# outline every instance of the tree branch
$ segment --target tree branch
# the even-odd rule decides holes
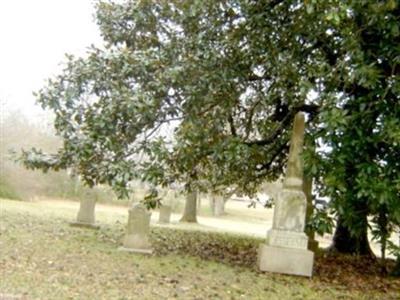
[[[276,128],[274,132],[267,137],[261,140],[258,140],[245,142],[245,144],[250,146],[253,145],[257,145],[261,146],[270,144],[274,142],[276,142],[275,141],[279,134],[281,134],[284,129],[289,125],[297,112],[301,111],[306,112],[312,115],[318,114],[319,110],[319,106],[312,104],[304,104],[294,108],[286,114],[286,115],[281,121],[280,125]]]
[[[285,149],[287,150],[289,149],[289,145],[286,143],[284,143],[278,147],[275,151],[275,152],[272,156],[269,161],[261,165],[261,167],[256,170],[259,171],[270,169],[271,166],[274,161],[278,155],[282,153]]]
[[[234,125],[234,121],[233,118],[232,113],[229,113],[228,120],[229,123],[232,136],[236,137],[237,135],[236,130]]]

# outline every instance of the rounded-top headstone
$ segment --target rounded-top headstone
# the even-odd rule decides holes
[[[163,223],[166,224],[170,223],[171,213],[171,206],[167,205],[162,205],[159,210],[159,223]]]
[[[150,254],[152,251],[151,245],[149,241],[150,223],[151,214],[142,204],[136,203],[129,210],[128,224],[127,225],[126,234],[123,241],[123,248],[120,250],[132,251],[130,252],[146,253]]]

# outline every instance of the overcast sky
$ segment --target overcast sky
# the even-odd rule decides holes
[[[12,110],[19,109],[31,118],[42,114],[41,108],[36,106],[32,92],[38,90],[44,85],[45,79],[57,73],[60,69],[59,65],[64,59],[64,53],[83,55],[87,47],[92,44],[99,44],[101,40],[99,32],[94,20],[94,6],[92,0],[0,0],[0,99],[2,115]]]

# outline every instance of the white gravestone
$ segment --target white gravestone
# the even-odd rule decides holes
[[[278,194],[274,213],[272,229],[268,231],[267,235],[266,244],[261,245],[259,251],[258,263],[261,271],[264,271],[312,277],[312,273],[314,256],[313,252],[308,250],[308,238],[304,231],[307,205],[306,197],[302,189],[303,181],[303,163],[301,158],[304,136],[304,113],[298,113],[295,117],[288,161],[287,171],[282,190]]]
[[[170,223],[171,213],[172,209],[170,205],[162,205],[159,210],[159,223],[169,224]]]
[[[95,211],[96,199],[86,198],[82,198],[80,202],[80,206],[76,222],[71,222],[70,225],[72,226],[85,227],[90,228],[97,229],[100,227],[99,226],[95,224]]]
[[[119,250],[139,253],[150,254],[152,253],[152,249],[151,245],[149,241],[150,223],[151,214],[143,205],[139,204],[135,204],[132,208],[129,209],[129,214],[127,227],[125,236],[123,242],[123,247],[120,247]]]

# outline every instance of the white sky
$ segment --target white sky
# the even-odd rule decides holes
[[[94,20],[94,6],[92,0],[0,0],[0,103],[1,115],[13,110],[20,110],[29,117],[36,118],[44,114],[40,107],[35,105],[35,99],[31,93],[40,89],[44,84],[46,79],[58,73],[60,62],[64,61],[64,53],[79,55],[84,54],[86,48],[92,44],[100,44],[101,40],[99,32]]]

